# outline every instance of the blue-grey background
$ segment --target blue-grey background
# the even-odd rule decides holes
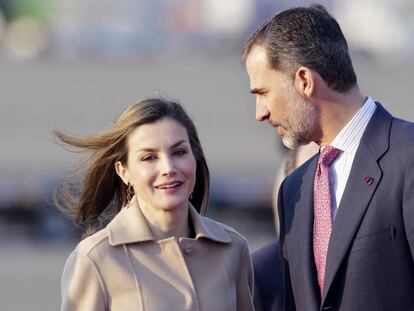
[[[212,186],[210,216],[233,226],[247,237],[252,252],[274,238],[271,204],[274,179],[283,158],[278,137],[273,129],[254,120],[255,100],[249,93],[248,78],[240,61],[242,43],[254,29],[274,12],[289,5],[309,4],[314,1],[195,0],[1,0],[2,13],[0,20],[0,310],[58,310],[60,302],[60,275],[65,259],[78,240],[78,232],[55,211],[51,203],[51,196],[54,189],[82,159],[82,155],[69,153],[54,142],[50,133],[54,128],[76,135],[83,135],[107,127],[126,106],[144,95],[160,93],[181,101],[196,123],[212,174]],[[379,101],[395,115],[414,121],[411,99],[414,42],[413,3],[407,0],[387,1],[321,1],[339,20],[348,39],[360,85],[364,93]]]

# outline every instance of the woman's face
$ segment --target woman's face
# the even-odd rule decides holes
[[[134,190],[140,205],[154,211],[161,210],[165,211],[172,210],[179,208],[186,208],[188,204],[188,200],[195,184],[196,166],[196,162],[191,149],[190,143],[186,129],[178,122],[170,118],[164,118],[154,123],[145,124],[138,127],[131,132],[127,138],[128,156],[128,160],[125,167],[122,163],[117,162],[116,167],[117,172],[126,184],[130,182]]]

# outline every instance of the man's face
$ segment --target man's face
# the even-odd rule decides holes
[[[286,73],[282,71],[271,69],[268,64],[264,47],[255,44],[251,50],[246,60],[246,67],[250,80],[250,85],[251,93],[256,94],[256,119],[259,121],[267,121],[272,126],[277,128],[278,133],[286,147],[293,148],[298,145],[307,143],[312,141],[311,136],[317,124],[318,112],[314,105],[305,101],[297,92],[294,88],[292,78]]]

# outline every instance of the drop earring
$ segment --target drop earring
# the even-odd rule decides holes
[[[126,197],[127,201],[126,205],[128,208],[131,202],[132,196],[132,185],[128,181],[126,193]]]

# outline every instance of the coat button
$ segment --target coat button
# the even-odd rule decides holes
[[[332,310],[332,306],[326,306],[321,309],[323,310]]]
[[[187,255],[191,255],[192,253],[192,248],[189,246],[185,246],[183,251],[185,251],[183,252]]]

